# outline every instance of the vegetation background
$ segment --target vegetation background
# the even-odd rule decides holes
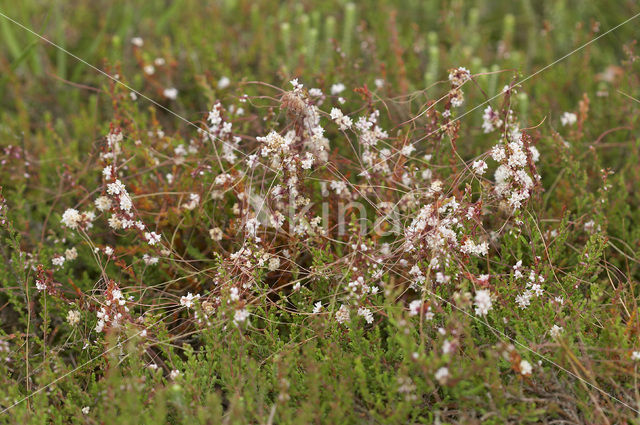
[[[257,81],[290,91],[291,78],[328,93],[334,83],[346,85],[344,110],[354,110],[362,102],[353,89],[383,82],[376,94],[393,116],[410,119],[448,90],[447,71],[463,65],[475,76],[460,115],[489,99],[506,86],[529,76],[640,12],[636,1],[492,1],[386,0],[351,3],[343,1],[212,1],[0,0],[0,61],[0,186],[7,205],[1,212],[0,319],[0,405],[3,409],[40,389],[36,394],[0,414],[0,423],[60,424],[259,423],[488,423],[640,423],[637,362],[632,353],[640,349],[637,286],[640,275],[640,149],[637,129],[638,105],[637,20],[633,20],[522,83],[513,106],[521,124],[538,135],[543,190],[521,218],[530,232],[504,238],[499,247],[507,279],[497,290],[502,301],[486,318],[499,332],[444,304],[428,337],[388,298],[381,302],[385,316],[373,326],[341,326],[330,316],[298,314],[289,309],[330,293],[330,282],[321,282],[256,309],[251,327],[241,329],[224,320],[199,328],[165,304],[148,302],[147,324],[154,324],[153,339],[141,339],[133,327],[103,338],[91,333],[96,316],[85,312],[78,326],[67,323],[68,302],[35,290],[36,264],[50,265],[53,257],[76,243],[79,259],[54,276],[70,299],[93,290],[100,272],[82,241],[58,224],[65,209],[91,200],[101,175],[97,153],[112,123],[126,120],[142,134],[163,129],[168,147],[188,142],[195,129],[174,115],[141,98],[131,101],[126,90],[62,49],[107,72],[191,122],[201,121],[216,100],[239,107],[243,94],[255,100],[254,118],[239,124],[246,131],[265,136],[260,119],[278,111],[260,100],[280,94]],[[520,310],[513,301],[517,292],[507,274],[518,259],[541,257],[540,271],[562,289],[569,307],[561,309],[546,301]],[[183,250],[183,258],[203,269],[219,267],[207,221],[218,213],[209,209],[204,216],[166,217]],[[113,264],[112,273],[124,280],[130,267],[141,279],[138,288],[169,279],[179,282],[166,291],[182,295],[196,289],[205,272],[190,275],[187,268],[147,270],[143,264]],[[459,155],[467,159],[487,151],[496,141],[481,132],[483,106],[460,119]],[[135,236],[118,240],[105,230],[95,239],[125,255],[137,253]],[[458,335],[459,350],[454,354],[442,354],[439,327]],[[559,120],[566,110],[578,114],[578,125],[565,128]],[[453,377],[442,386],[433,373],[447,364]],[[54,48],[6,18],[12,18],[59,45]],[[535,366],[531,377],[517,372],[521,357]],[[137,161],[149,154],[132,143],[129,152]],[[449,300],[470,288],[463,285],[441,295]],[[132,160],[130,172],[152,173],[151,169]],[[508,348],[515,340],[541,354],[556,365],[521,347]],[[558,339],[549,336],[554,323],[565,329]],[[320,249],[314,253],[313,264],[329,261]],[[131,183],[140,189],[153,183],[142,177]],[[183,178],[183,193],[199,179]],[[166,98],[167,87],[178,89],[177,99]],[[141,36],[145,45],[135,49],[130,40]],[[150,212],[159,207],[151,203],[140,206]],[[155,63],[153,76],[143,67]]]

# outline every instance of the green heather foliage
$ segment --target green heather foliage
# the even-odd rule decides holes
[[[640,91],[636,39],[640,17],[589,43],[640,11],[635,1],[500,1],[380,0],[372,2],[228,0],[62,1],[0,0],[0,12],[49,39],[58,49],[0,15],[0,424],[500,424],[557,423],[640,424],[640,311],[640,141],[637,130]],[[60,49],[66,50],[137,91],[138,95]]]

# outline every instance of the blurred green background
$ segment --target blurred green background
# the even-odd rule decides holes
[[[353,3],[342,1],[262,1],[232,0],[205,2],[189,0],[167,1],[0,1],[0,11],[103,70],[120,74],[123,79],[152,98],[161,100],[164,87],[178,87],[179,97],[171,108],[194,119],[207,108],[220,77],[229,77],[232,87],[242,81],[260,80],[281,87],[294,76],[309,85],[325,88],[338,81],[350,87],[373,85],[376,78],[386,78],[388,94],[404,94],[424,89],[445,78],[449,67],[464,66],[476,73],[501,70],[512,71],[477,79],[490,97],[519,72],[521,78],[548,64],[640,11],[635,1],[441,1],[433,0],[377,1]],[[102,98],[96,99],[96,92],[73,84],[81,84],[99,89],[106,84],[105,77],[52,46],[47,45],[5,18],[0,18],[0,112],[4,118],[17,112],[37,121],[45,112],[57,117],[84,110],[98,124]],[[571,108],[584,91],[603,79],[593,77],[624,57],[623,47],[636,34],[637,22],[631,22],[526,83],[529,96],[546,100],[544,107]],[[153,65],[156,58],[163,58],[167,64],[156,68],[153,76],[143,73],[143,66]],[[136,53],[130,41],[132,37],[142,37],[145,45]],[[550,100],[546,94],[563,91],[562,99]]]

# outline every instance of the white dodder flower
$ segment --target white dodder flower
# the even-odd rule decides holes
[[[82,221],[82,217],[78,210],[70,208],[64,212],[61,220],[62,224],[71,229],[76,229]]]
[[[596,227],[595,226],[595,222],[592,220],[590,220],[586,222],[583,227],[586,232],[593,232]]]
[[[450,376],[449,371],[447,367],[441,367],[436,371],[435,375],[434,375],[437,381],[441,384],[445,384]]]
[[[461,89],[457,88],[453,88],[449,93],[449,97],[451,104],[451,106],[456,107],[460,107],[464,102],[464,95]]]
[[[562,333],[563,329],[564,328],[554,324],[552,328],[550,330],[550,335],[554,338],[556,338]]]
[[[191,193],[189,196],[189,201],[183,204],[182,207],[187,210],[192,210],[196,208],[200,201],[200,195],[199,195],[195,193]]]
[[[488,166],[485,161],[481,160],[479,160],[473,162],[472,167],[473,172],[478,175],[483,175],[486,171],[488,167]]]
[[[77,250],[75,247],[72,247],[72,248],[65,250],[65,256],[66,260],[71,261],[76,259],[78,255]]]
[[[345,86],[344,84],[340,83],[336,83],[331,86],[331,90],[330,90],[332,95],[336,95],[344,91],[346,87]]]
[[[350,128],[354,124],[351,118],[343,114],[343,112],[338,108],[333,107],[330,113],[331,119],[338,125],[340,130],[344,131]]]
[[[520,373],[524,376],[526,376],[531,375],[532,371],[532,366],[529,362],[525,360],[521,360],[520,365]]]
[[[477,315],[484,316],[492,309],[492,304],[491,295],[489,290],[477,290],[474,301],[475,306],[475,312]]]
[[[483,113],[483,122],[482,126],[484,133],[489,133],[500,127],[503,123],[499,116],[497,112],[492,109],[490,105],[486,107]]]
[[[155,232],[145,232],[145,239],[148,241],[149,245],[154,245],[159,242],[161,238],[160,235]]]
[[[180,304],[185,307],[190,308],[192,308],[194,304],[194,301],[199,299],[200,295],[199,294],[193,295],[193,294],[189,292],[186,296],[182,296],[180,300]]]
[[[110,180],[114,178],[115,177],[114,172],[114,167],[111,165],[107,165],[103,168],[102,173],[103,175],[106,180]]]
[[[216,227],[209,230],[209,234],[212,240],[216,241],[220,241],[222,239],[223,235],[223,233],[221,229],[217,227]]]
[[[79,324],[80,318],[81,316],[79,311],[75,310],[70,310],[67,315],[66,319],[70,325],[75,326],[78,322]]]
[[[224,89],[230,86],[230,80],[228,77],[224,76],[218,81],[217,85],[219,89]]]
[[[317,314],[321,311],[323,306],[322,305],[321,301],[319,301],[314,304],[314,308],[312,312],[313,314]]]
[[[173,100],[175,100],[176,99],[178,95],[178,91],[176,88],[172,87],[164,89],[163,94],[166,98]]]
[[[105,211],[110,209],[112,204],[111,200],[107,197],[105,196],[101,196],[96,199],[94,203],[96,207],[99,211]]]
[[[572,125],[576,123],[577,121],[577,115],[574,113],[568,112],[564,112],[562,116],[561,117],[561,122],[562,126]]]
[[[470,255],[483,256],[487,255],[489,246],[487,242],[484,242],[477,244],[470,239],[466,239],[464,243],[460,248],[463,253]]]
[[[345,305],[341,305],[341,306],[335,315],[337,321],[341,324],[349,321],[350,317],[348,309]]]
[[[144,254],[143,257],[143,261],[144,261],[146,265],[153,265],[157,264],[159,260],[158,257],[151,256],[147,254]]]
[[[246,320],[249,316],[250,315],[247,309],[239,309],[241,310],[236,310],[234,315],[234,319],[233,319],[236,324],[242,322],[246,321]]]
[[[268,268],[270,271],[274,271],[278,269],[280,266],[280,260],[279,258],[274,256],[270,258],[268,264]]]
[[[470,74],[469,70],[463,67],[461,67],[451,70],[448,77],[453,86],[459,86],[471,78],[471,74]]]
[[[374,321],[373,315],[369,309],[367,308],[360,307],[358,310],[358,315],[364,317],[364,318],[368,324],[370,324]]]
[[[418,315],[423,304],[422,300],[418,299],[413,301],[409,304],[409,314],[410,316],[414,316]]]

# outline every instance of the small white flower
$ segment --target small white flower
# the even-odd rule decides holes
[[[80,322],[81,315],[79,311],[75,310],[70,310],[67,315],[66,319],[70,325],[74,326],[75,325]]]
[[[230,80],[228,77],[224,76],[218,81],[217,85],[218,89],[224,89],[230,86]]]
[[[562,126],[572,125],[576,123],[577,121],[577,115],[574,113],[568,112],[564,112],[562,116],[561,117],[561,122]]]
[[[107,193],[111,195],[118,195],[122,193],[127,194],[126,189],[125,187],[120,180],[116,179],[114,183],[111,183],[107,185]]]
[[[331,118],[339,127],[342,132],[350,128],[354,124],[351,118],[343,114],[339,108],[333,107],[330,113]]]
[[[163,94],[166,98],[173,100],[177,99],[178,94],[178,90],[176,88],[172,87],[164,89]]]
[[[181,375],[181,372],[178,370],[172,370],[169,375],[170,379],[174,380]]]
[[[269,259],[268,265],[268,269],[269,271],[273,271],[277,270],[280,266],[280,260],[279,258],[274,256]]]
[[[478,290],[475,296],[474,303],[476,307],[475,310],[476,315],[485,316],[492,308],[492,304],[491,295],[489,290]]]
[[[451,70],[448,77],[451,83],[456,87],[461,85],[472,77],[469,70],[463,67],[460,67],[455,69]]]
[[[105,179],[107,180],[111,180],[114,176],[114,169],[112,165],[108,165],[103,168],[102,173]]]
[[[461,106],[464,102],[464,96],[463,91],[457,88],[455,89],[454,89],[449,92],[449,96],[451,104],[451,106],[456,107],[456,108]],[[449,111],[445,111],[449,113],[451,112]]]
[[[234,319],[233,319],[236,324],[242,322],[246,321],[250,314],[249,313],[246,309],[239,309],[241,310],[236,310],[234,315]]]
[[[442,385],[446,383],[450,375],[447,367],[441,367],[436,371],[435,375],[434,375],[437,381]]]
[[[66,260],[71,261],[76,259],[78,255],[77,250],[75,247],[72,247],[72,248],[65,250],[65,256]]]
[[[146,265],[153,265],[157,264],[159,260],[158,257],[151,256],[147,254],[144,254],[143,257],[143,261],[144,261]]]
[[[154,245],[160,241],[161,240],[161,236],[155,232],[145,232],[145,239],[148,241],[149,245]]]
[[[295,91],[298,91],[303,89],[304,86],[301,82],[300,84],[297,78],[292,80],[291,79],[290,83],[294,88]]]
[[[101,196],[96,199],[94,203],[96,207],[99,211],[105,211],[110,209],[112,204],[112,202],[108,197],[104,196]]]
[[[557,325],[554,324],[550,330],[550,335],[554,338],[556,338],[563,332],[564,328]]]
[[[585,223],[584,224],[584,229],[585,231],[590,233],[591,231],[592,233],[595,228],[595,222],[592,220],[590,220]]]
[[[317,314],[321,311],[323,307],[321,302],[319,301],[314,304],[313,314]]]
[[[423,304],[422,300],[418,299],[413,301],[409,304],[409,314],[410,316],[414,316],[418,315]]]
[[[416,149],[413,144],[408,144],[404,146],[401,151],[401,154],[405,156],[410,156],[412,152],[416,150]]]
[[[479,160],[473,162],[472,167],[473,172],[478,175],[483,175],[486,171],[488,167],[488,166],[485,161],[481,160]]]
[[[311,169],[312,165],[313,165],[314,159],[313,154],[307,152],[304,160],[301,161],[301,168],[307,170]]]
[[[193,210],[196,208],[200,201],[200,197],[201,196],[196,193],[191,193],[189,197],[189,201],[183,204],[182,207],[187,210]]]
[[[337,312],[336,312],[335,316],[338,323],[342,324],[349,321],[350,317],[348,309],[345,305],[341,305],[341,306]]]
[[[142,47],[144,44],[144,42],[142,38],[140,37],[134,37],[131,40],[131,42],[134,46],[138,47]]]
[[[86,415],[89,414],[90,410],[90,407],[88,406],[86,406],[81,409],[82,413]]]
[[[190,308],[192,308],[195,300],[199,300],[200,299],[200,295],[199,294],[193,295],[193,294],[189,292],[186,296],[182,296],[180,300],[180,304],[185,307]]]
[[[367,308],[360,307],[358,310],[358,315],[364,317],[364,318],[368,324],[371,324],[374,320],[372,312]]]
[[[532,371],[532,366],[529,362],[525,360],[521,360],[520,365],[520,373],[524,376],[526,376],[531,375]]]
[[[221,229],[217,227],[216,227],[209,230],[209,234],[212,240],[216,241],[220,241],[222,239],[223,235],[223,233]]]
[[[336,95],[344,91],[346,87],[345,86],[344,84],[340,83],[336,83],[331,86],[331,90],[330,90],[332,95]]]
[[[640,351],[633,351],[631,356],[632,360],[636,361],[640,361]]]
[[[77,209],[69,208],[64,212],[61,220],[62,224],[71,229],[76,229],[81,222],[82,221],[82,217]]]
[[[60,255],[58,255],[54,257],[51,259],[53,265],[60,267],[64,264],[66,258]]]

